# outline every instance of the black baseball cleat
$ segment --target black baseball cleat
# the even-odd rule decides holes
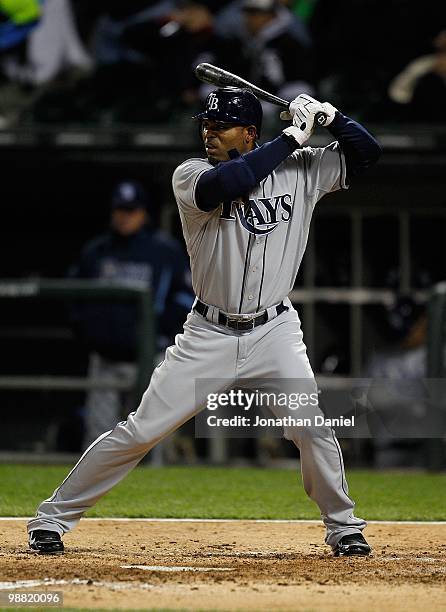
[[[361,533],[352,534],[346,535],[339,541],[334,550],[334,557],[355,556],[367,556],[371,553],[371,548]]]
[[[49,555],[62,554],[64,551],[64,546],[58,533],[53,531],[45,530],[35,530],[29,533],[29,545],[31,549],[43,555]]]

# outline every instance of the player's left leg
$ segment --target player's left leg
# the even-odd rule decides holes
[[[368,554],[370,549],[360,533],[367,526],[365,521],[354,516],[354,503],[348,494],[341,449],[332,429],[324,426],[291,426],[284,429],[284,437],[294,442],[300,451],[303,482],[306,493],[318,504],[326,529],[326,542],[337,555]],[[265,326],[252,339],[251,359],[248,359],[243,371],[238,373],[240,377],[254,378],[270,390],[280,388],[281,392],[317,393],[314,377],[307,355],[297,314],[293,309]],[[275,415],[282,417],[286,414],[296,417],[322,415],[316,400],[316,405],[308,405],[297,412],[274,407]]]

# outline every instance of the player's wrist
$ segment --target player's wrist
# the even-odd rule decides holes
[[[304,132],[299,128],[293,125],[288,127],[281,132],[283,136],[289,143],[293,145],[295,149],[303,145],[307,141],[309,137],[308,133]]]
[[[285,131],[282,131],[281,137],[284,142],[286,142],[290,149],[290,152],[292,152],[301,146],[296,140],[294,137],[287,133]]]
[[[339,111],[332,104],[328,102],[324,102],[321,106],[326,116],[324,127],[327,127],[334,121],[336,114]]]

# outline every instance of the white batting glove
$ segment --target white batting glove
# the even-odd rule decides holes
[[[292,137],[296,142],[302,146],[311,136],[314,126],[314,119],[317,113],[321,112],[325,113],[323,105],[312,97],[305,94],[301,94],[294,100],[290,103],[288,115],[292,117],[293,125],[283,130],[285,134]],[[286,111],[281,114],[281,119],[285,118]]]
[[[327,117],[324,124],[324,128],[331,124],[334,119],[337,110],[331,103],[327,102],[323,102],[325,103],[322,103],[323,111]]]
[[[319,107],[323,106],[319,101],[313,98],[307,94],[301,94],[289,103],[288,110],[280,112],[280,118],[283,120],[292,120],[296,113],[299,108],[303,107],[307,107],[310,112],[315,104]],[[321,111],[321,108],[317,109]],[[318,112],[317,110],[314,112]]]
[[[326,119],[324,125],[322,126],[326,127],[331,124],[335,116],[337,110],[332,104],[328,102],[320,103],[316,100],[305,94],[301,95],[304,97],[316,104],[320,104],[322,108],[322,112],[326,115]],[[301,96],[300,96],[294,100],[290,103],[290,107],[289,111],[282,111],[280,114],[280,118],[283,120],[291,120],[293,116],[298,101]]]

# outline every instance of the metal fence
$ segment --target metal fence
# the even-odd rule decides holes
[[[137,282],[106,282],[95,280],[79,280],[61,279],[11,280],[0,280],[0,300],[29,301],[30,305],[36,299],[89,301],[93,300],[137,302],[139,326],[138,333],[138,355],[137,359],[138,373],[135,385],[130,389],[127,383],[97,380],[91,378],[60,376],[0,376],[0,390],[40,390],[63,391],[79,391],[105,387],[133,391],[139,400],[148,385],[153,366],[155,347],[151,294],[147,287]]]

